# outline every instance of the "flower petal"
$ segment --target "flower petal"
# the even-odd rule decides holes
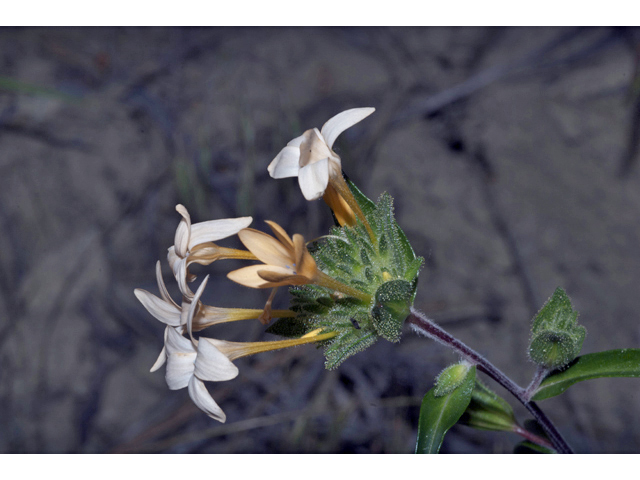
[[[166,348],[164,345],[163,348],[155,362],[151,368],[150,371],[152,373],[156,371],[166,362],[167,356],[166,352]],[[166,342],[167,333],[167,329],[171,327],[166,327],[164,336]]]
[[[241,217],[237,218],[220,219],[197,223],[191,226],[191,234],[188,247],[190,251],[197,245],[212,241],[226,238],[236,234],[241,230],[249,226],[252,222],[252,217]]]
[[[239,238],[249,251],[255,255],[258,259],[266,264],[275,265],[285,267],[293,262],[292,254],[294,249],[289,249],[279,241],[267,234],[253,229],[244,229],[238,233]]]
[[[161,269],[161,265],[160,261],[157,261],[156,266],[156,277],[158,286],[161,296],[164,301],[169,303],[173,305],[177,308],[179,308],[177,304],[173,300],[169,294],[163,279]]]
[[[156,361],[150,370],[150,374],[160,369],[165,363],[167,359],[166,350],[164,346],[158,357]]]
[[[134,294],[147,311],[152,314],[155,318],[168,325],[173,326],[178,326],[180,323],[180,310],[176,305],[169,303],[146,291],[141,289],[135,289]]]
[[[327,121],[322,128],[321,133],[330,149],[333,145],[338,136],[344,131],[362,120],[374,112],[376,108],[356,108],[344,111],[336,115]]]
[[[238,369],[214,344],[210,342],[208,338],[200,337],[197,352],[197,357],[195,363],[195,374],[199,379],[209,381],[226,381],[235,378],[239,373]]]
[[[291,270],[285,269],[281,267],[273,267],[269,268],[264,268],[257,271],[258,276],[264,280],[273,283],[277,283],[284,282],[295,275]]]
[[[323,137],[318,129],[314,128],[306,131],[303,136],[304,140],[299,147],[300,153],[299,167],[301,168],[319,161],[325,158],[332,156],[332,151],[327,145]]]
[[[294,177],[298,175],[300,154],[300,148],[297,146],[289,146],[289,145],[279,152],[279,153],[269,165],[268,167],[268,171],[271,177],[277,179],[281,178]]]
[[[311,280],[316,278],[318,270],[317,265],[314,259],[309,253],[303,238],[301,234],[295,234],[293,238],[296,263],[296,269],[297,273]]]
[[[175,249],[176,254],[180,257],[186,257],[191,233],[191,223],[190,216],[186,208],[183,205],[179,204],[175,207],[179,214],[183,217],[180,222],[176,230],[174,241]]]
[[[263,288],[268,283],[257,274],[258,270],[263,270],[266,266],[264,265],[255,265],[251,266],[245,267],[229,272],[226,277],[239,284],[252,288]]]
[[[179,289],[183,296],[189,298],[193,298],[193,293],[187,284],[188,279],[187,262],[187,258],[181,258],[173,264],[174,270],[174,275],[178,284]]]
[[[293,139],[287,143],[287,146],[301,147],[300,146],[304,141],[306,139],[305,134],[303,134]]]
[[[252,288],[267,288],[292,284],[287,277],[294,278],[299,277],[290,270],[282,267],[267,265],[253,265],[229,272],[226,276],[233,281],[242,285]],[[287,280],[273,282],[264,279],[261,275],[269,276],[269,271],[278,277],[276,278],[287,278]]]
[[[305,198],[310,201],[320,198],[324,193],[327,187],[329,179],[329,158],[325,158],[316,162],[308,164],[300,169],[298,177],[300,187]]]
[[[184,327],[180,327],[178,328],[168,328],[165,332],[165,343],[167,355],[171,355],[175,353],[179,353],[183,354],[190,353],[196,354],[196,350],[191,341],[183,336]]]
[[[199,301],[201,296],[208,281],[209,275],[207,275],[204,279],[201,284],[197,290],[189,307],[186,320],[187,330],[192,342],[195,346],[196,343],[194,339],[192,334],[193,328],[193,318],[199,306]]]
[[[274,233],[277,239],[284,245],[293,249],[293,241],[282,227],[276,223],[267,219],[264,223],[267,223],[270,227]]]
[[[196,405],[199,408],[212,418],[223,423],[226,421],[226,416],[222,410],[213,399],[210,395],[203,382],[194,376],[191,379],[188,385],[189,394],[192,400]]]

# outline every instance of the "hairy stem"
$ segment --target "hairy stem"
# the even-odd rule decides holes
[[[551,421],[537,405],[527,395],[527,391],[514,382],[480,354],[451,335],[420,312],[412,307],[407,321],[416,332],[424,335],[452,348],[469,361],[477,366],[479,370],[483,371],[506,389],[524,405],[543,428],[551,441],[555,450],[559,453],[574,453]]]

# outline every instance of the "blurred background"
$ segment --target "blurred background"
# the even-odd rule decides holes
[[[376,113],[340,136],[336,144],[345,172],[373,200],[386,190],[395,197],[397,218],[418,253],[426,258],[415,305],[495,363],[522,386],[527,384],[534,370],[526,356],[531,318],[559,285],[567,291],[588,331],[582,352],[640,346],[640,75],[640,31],[626,28],[26,28],[2,28],[0,42],[0,452],[393,452],[414,451],[420,400],[440,371],[458,358],[443,347],[406,331],[399,345],[382,341],[332,371],[324,371],[322,352],[308,346],[237,360],[240,375],[232,381],[207,385],[227,416],[227,424],[214,422],[192,405],[186,390],[168,391],[162,371],[148,373],[163,344],[163,325],[146,312],[133,295],[134,287],[156,292],[154,265],[160,258],[170,293],[179,298],[165,258],[180,218],[174,208],[178,202],[188,207],[194,222],[252,214],[255,228],[266,230],[265,218],[312,239],[325,233],[332,220],[323,202],[305,202],[294,179],[271,180],[265,167],[289,140],[350,107],[376,107]],[[575,385],[564,395],[540,403],[578,452],[640,452],[640,382],[628,379],[600,379]],[[226,272],[242,264],[223,260],[193,273],[212,274],[203,301],[221,307],[261,308],[270,292],[245,289],[226,280]],[[442,452],[511,452],[520,437],[455,426],[446,437]],[[221,326],[211,335],[234,341],[272,340],[257,321]],[[529,417],[503,390],[487,381],[512,404],[521,423]],[[280,290],[276,303],[286,308],[287,294]]]

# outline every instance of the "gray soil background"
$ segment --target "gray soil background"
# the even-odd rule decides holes
[[[1,29],[0,35],[0,452],[341,452],[402,453],[414,450],[420,400],[442,368],[459,359],[444,347],[406,331],[399,345],[382,340],[333,371],[324,370],[322,352],[308,346],[239,359],[240,376],[229,382],[207,384],[228,418],[224,425],[211,420],[192,405],[186,390],[168,391],[163,372],[148,373],[162,346],[163,327],[135,300],[134,287],[157,293],[153,265],[160,258],[171,294],[178,295],[165,258],[180,217],[173,209],[178,202],[187,206],[194,222],[252,214],[255,228],[266,230],[265,218],[312,239],[326,232],[332,221],[323,202],[305,202],[294,179],[272,180],[265,168],[287,141],[345,109],[375,106],[376,113],[340,136],[336,145],[346,173],[374,200],[385,190],[394,196],[398,221],[425,262],[415,305],[525,386],[535,369],[526,356],[531,318],[558,286],[565,288],[588,331],[582,352],[640,346],[640,168],[637,148],[640,120],[637,66],[640,38],[637,30],[605,28],[257,28],[238,29],[99,28]],[[577,452],[640,452],[640,382],[632,379],[601,379],[577,384],[563,395],[540,403]],[[193,272],[212,274],[203,300],[215,306],[261,308],[270,292],[245,289],[226,280],[226,272],[243,264],[227,260]],[[520,439],[515,434],[484,432],[457,425],[446,436],[442,452],[508,453]],[[272,340],[257,321],[222,326],[212,335],[234,341]],[[512,404],[521,423],[529,415],[499,387],[489,383]],[[288,305],[284,290],[276,301]]]

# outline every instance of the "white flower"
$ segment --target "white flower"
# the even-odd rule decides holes
[[[340,158],[332,149],[334,142],[341,133],[362,120],[374,112],[375,108],[355,108],[340,113],[333,117],[325,123],[320,131],[316,128],[307,131],[302,135],[290,141],[287,145],[274,159],[267,168],[272,178],[298,177],[301,190],[307,200],[314,200],[320,198],[325,193],[331,177],[341,176],[341,163]]]
[[[223,423],[226,421],[226,415],[213,399],[204,385],[204,381],[226,381],[235,378],[239,372],[236,366],[208,339],[202,337],[196,341],[192,335],[192,322],[199,299],[208,280],[208,275],[196,292],[187,316],[187,327],[190,338],[186,338],[173,328],[168,328],[166,332],[166,353],[167,357],[166,378],[167,384],[172,391],[188,387],[189,395],[194,403],[209,416]]]
[[[191,254],[195,247],[212,241],[226,238],[236,234],[241,230],[249,226],[252,221],[252,217],[245,217],[214,220],[191,224],[190,215],[183,205],[177,204],[176,209],[182,218],[176,230],[174,245],[169,248],[167,257],[183,295],[189,297],[194,297],[186,282],[191,281],[196,277],[189,275],[187,268],[190,263],[208,264],[212,262],[211,257],[205,259]],[[208,244],[214,247],[216,245]]]
[[[263,313],[263,309],[221,308],[204,304],[194,297],[190,298],[184,296],[180,306],[170,297],[162,277],[159,260],[156,265],[156,276],[161,298],[143,289],[135,289],[134,293],[138,299],[149,313],[167,326],[165,330],[165,344],[172,330],[182,336],[189,320],[193,330],[198,331],[216,324],[241,320],[258,319]],[[151,372],[158,370],[166,361],[166,346],[161,352],[153,366]],[[191,308],[194,301],[197,306]],[[190,318],[188,312],[192,312]]]

